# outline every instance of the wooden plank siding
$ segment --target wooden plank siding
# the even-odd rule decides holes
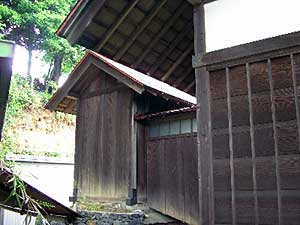
[[[81,94],[82,98],[79,99],[78,108],[77,130],[76,133],[77,138],[76,147],[76,159],[75,170],[77,174],[78,192],[78,199],[82,198],[87,200],[112,201],[124,200],[128,197],[129,177],[131,150],[131,119],[132,91],[129,89],[121,88],[115,89],[111,92],[106,92],[87,98],[84,97],[88,93],[92,93],[98,90],[104,90],[120,85],[112,78],[103,74],[99,74],[99,78],[93,81]]]
[[[178,135],[169,137],[151,138],[146,138],[147,158],[147,201],[150,206],[156,210],[192,225],[198,224],[198,214],[199,210],[198,203],[198,190],[197,167],[197,139],[196,134],[192,134],[188,135]]]
[[[300,53],[291,50],[284,55],[271,57],[270,55],[263,59],[256,61],[252,57],[250,63],[244,58],[243,63],[231,66],[220,61],[222,69],[216,64],[209,69],[211,101],[213,156],[213,187],[215,218],[215,224],[257,224],[272,225],[276,224],[287,225],[299,224],[300,218],[300,174],[299,115]]]

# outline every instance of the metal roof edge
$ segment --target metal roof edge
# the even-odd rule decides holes
[[[70,28],[74,23],[74,22],[79,16],[82,11],[83,11],[87,4],[89,0],[78,0],[74,6],[71,11],[68,15],[64,20],[56,32],[57,35],[64,38],[68,35],[66,34]]]

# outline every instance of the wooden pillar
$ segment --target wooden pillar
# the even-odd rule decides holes
[[[128,199],[126,200],[127,205],[135,205],[137,202],[137,123],[134,118],[134,116],[137,111],[137,107],[136,103],[132,100],[132,104],[131,115],[132,115],[131,120],[131,142],[130,161],[129,181]]]
[[[213,199],[213,193],[212,189],[213,185],[212,174],[212,147],[211,124],[211,116],[210,93],[210,85],[209,74],[204,66],[195,68],[196,89],[196,93],[198,108],[197,113],[198,133],[197,137],[198,151],[198,167],[199,189],[199,225],[205,225],[214,224]],[[206,51],[205,30],[205,20],[204,3],[194,4],[194,42],[195,58],[201,58]]]
[[[1,41],[0,39],[0,142],[1,140],[2,129],[3,127],[4,121],[6,108],[8,97],[11,78],[12,72],[12,64],[15,46],[13,42],[7,41]]]

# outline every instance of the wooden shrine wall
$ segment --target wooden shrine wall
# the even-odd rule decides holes
[[[163,213],[190,224],[194,225],[198,224],[198,191],[197,168],[197,137],[195,132],[190,134],[175,135],[155,138],[147,138],[146,141],[147,167],[147,201],[150,207]]]
[[[299,93],[300,77],[300,54],[292,51],[284,54],[267,57],[263,59],[247,61],[247,58],[240,63],[209,69],[211,100],[212,151],[212,180],[213,184],[212,191],[212,209],[214,217],[214,224],[259,224],[270,225],[279,224],[294,225],[299,224],[300,218],[300,147],[299,143],[300,131]]]
[[[132,106],[132,93],[130,89],[124,86],[119,88],[120,85],[112,78],[103,74],[99,74],[99,78],[93,82],[89,82],[90,85],[81,93],[81,97],[78,104],[77,116],[76,139],[75,168],[75,183],[78,188],[78,197],[89,200],[104,201],[116,201],[125,200],[128,195],[128,191],[130,175],[131,138]]]

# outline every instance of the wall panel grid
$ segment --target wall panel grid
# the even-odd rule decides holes
[[[162,137],[174,135],[185,134],[196,133],[197,131],[197,122],[196,118],[187,118],[185,119],[180,119],[168,121],[151,123],[148,127],[149,138],[153,138]]]
[[[212,186],[215,224],[261,224],[268,225],[279,224],[288,225],[299,224],[300,218],[300,114],[299,106],[300,64],[300,54],[294,53],[287,55],[263,60],[210,71],[212,131],[213,167],[213,188]]]
[[[199,215],[198,200],[197,159],[197,137],[192,135],[190,136],[178,136],[175,138],[166,138],[149,140],[146,142],[147,152],[147,200],[150,207],[163,213],[178,219],[192,225],[197,225]]]

